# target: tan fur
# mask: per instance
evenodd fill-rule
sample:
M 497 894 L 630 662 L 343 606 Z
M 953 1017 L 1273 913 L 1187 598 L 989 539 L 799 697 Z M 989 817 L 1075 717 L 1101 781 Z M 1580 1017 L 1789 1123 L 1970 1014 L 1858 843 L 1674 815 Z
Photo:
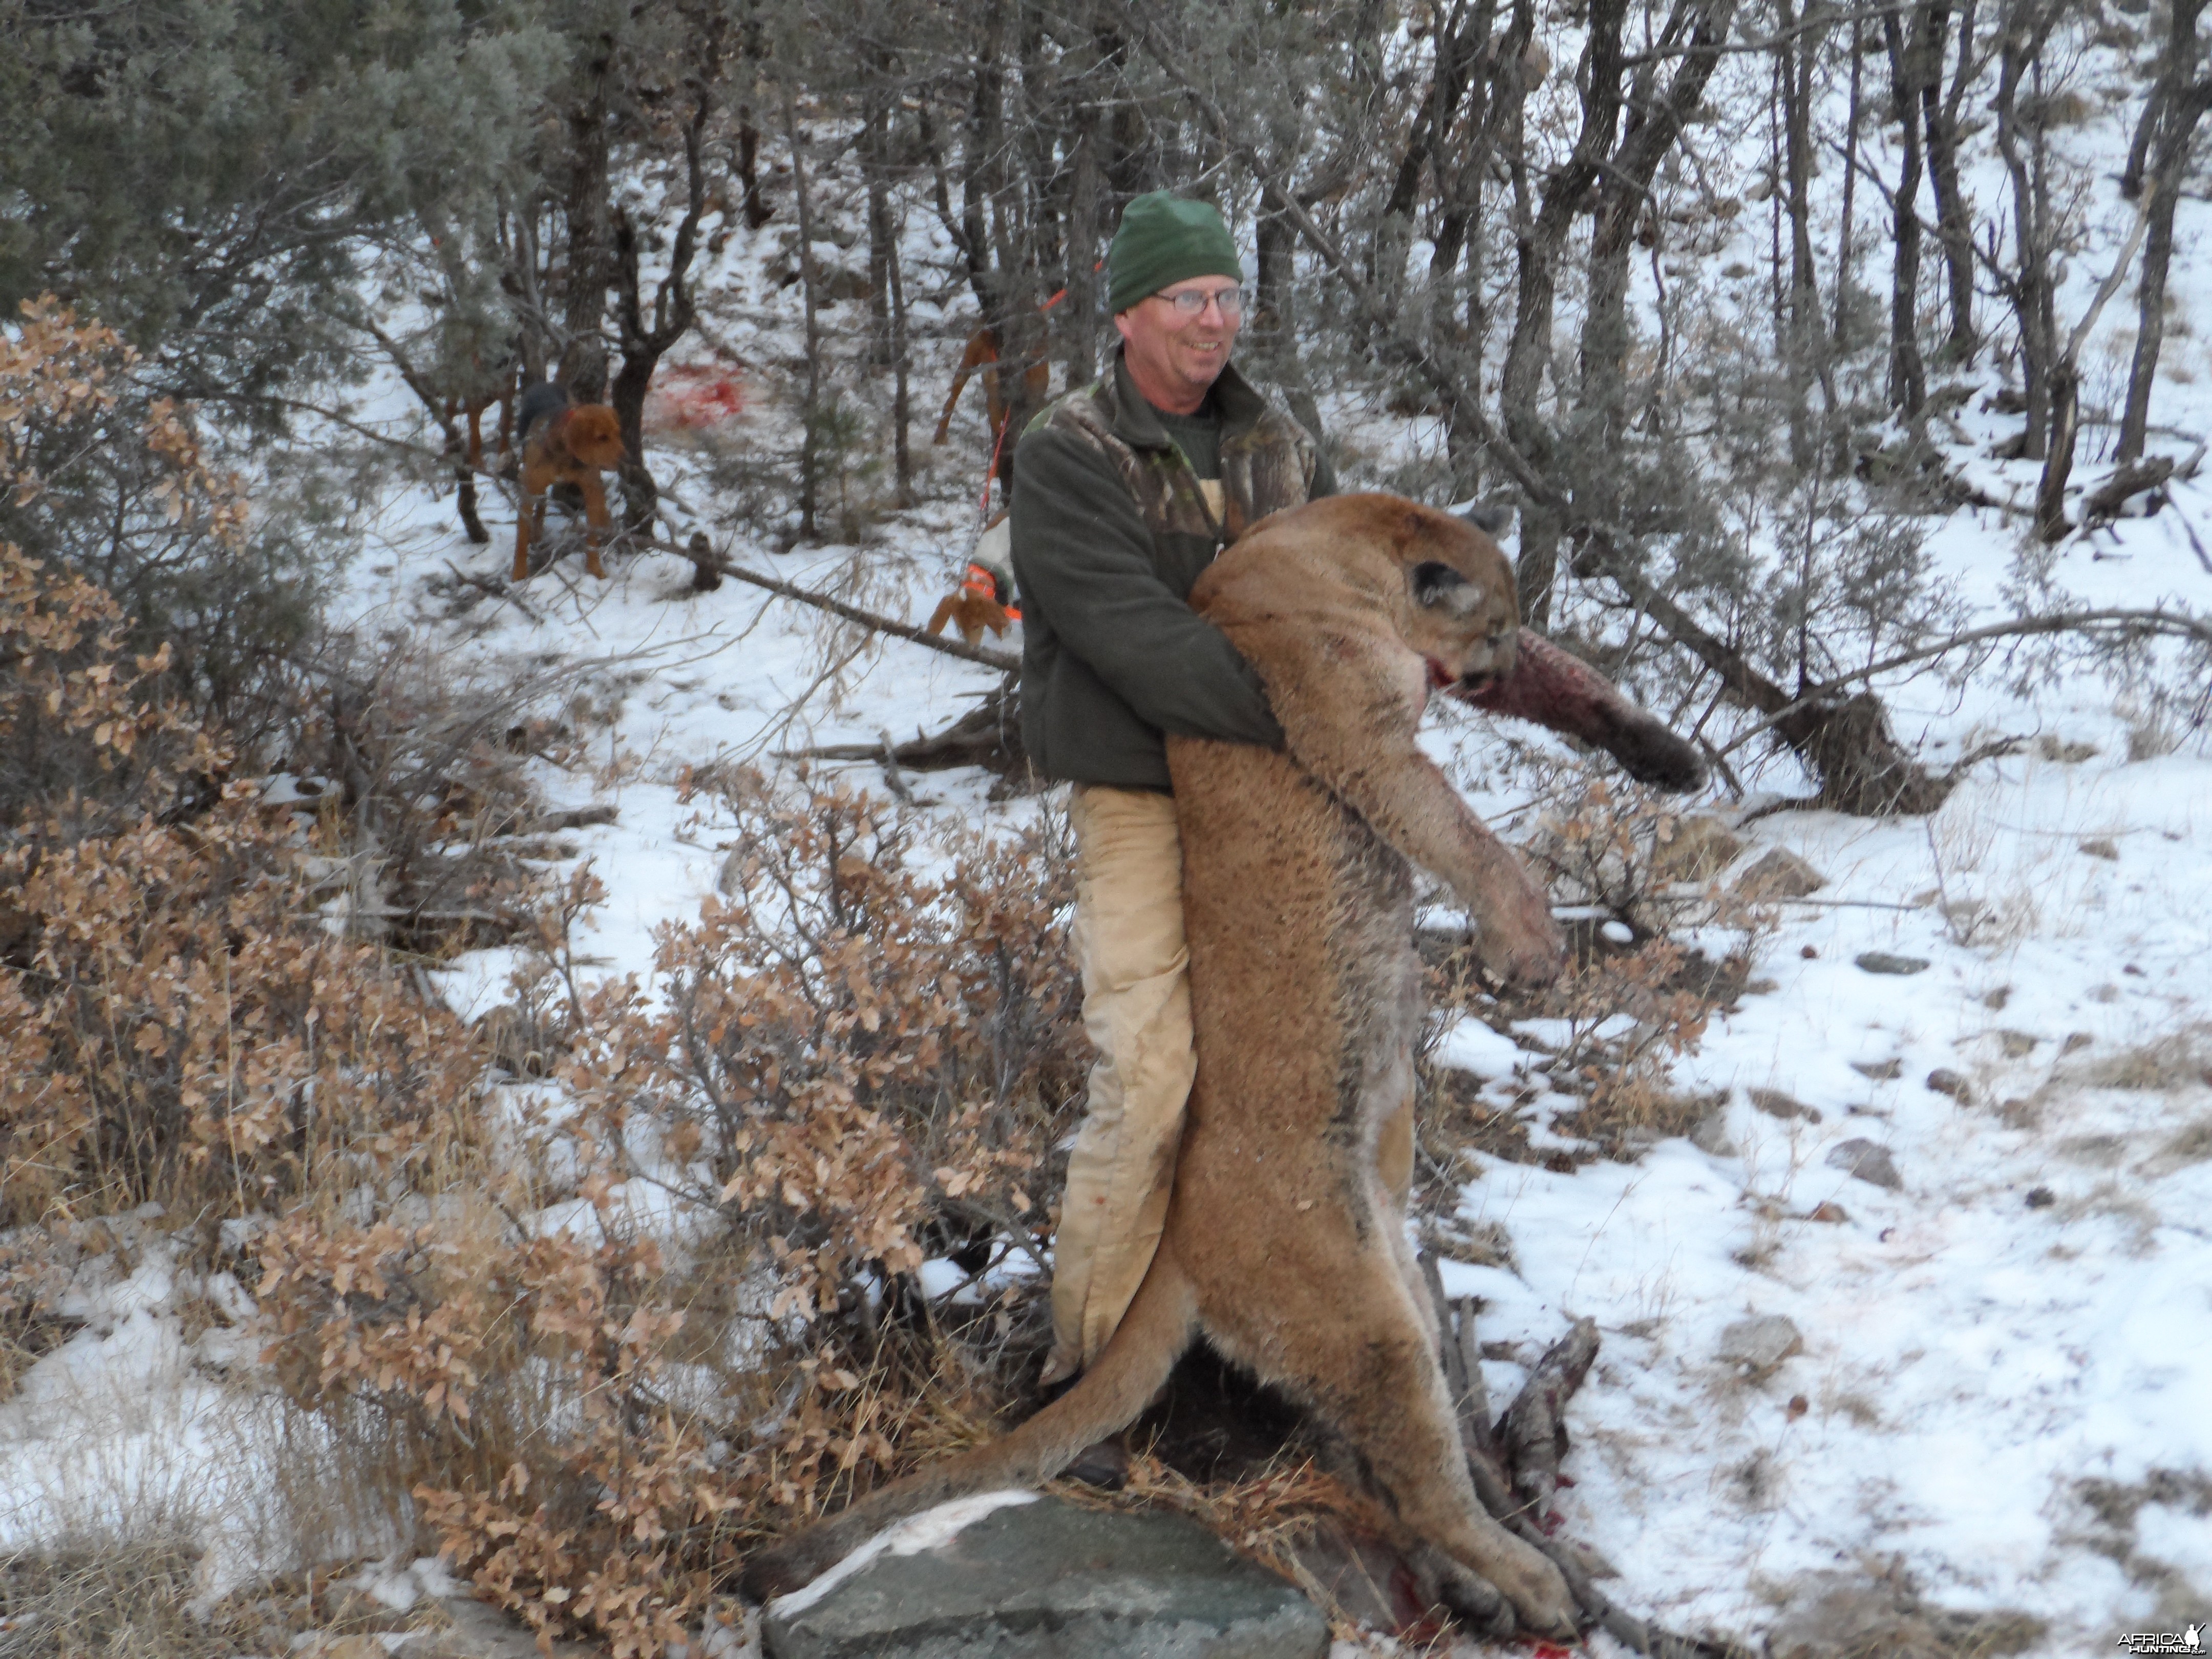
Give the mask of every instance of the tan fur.
M 1437 1356 L 1436 1328 L 1404 1231 L 1412 1161 L 1413 1043 L 1420 1013 L 1409 859 L 1447 880 L 1474 915 L 1485 957 L 1502 974 L 1533 981 L 1558 973 L 1563 950 L 1540 890 L 1415 744 L 1414 731 L 1432 688 L 1468 695 L 1513 669 L 1517 642 L 1511 571 L 1493 542 L 1460 520 L 1389 496 L 1336 497 L 1264 520 L 1199 580 L 1190 599 L 1258 668 L 1287 737 L 1288 752 L 1186 738 L 1169 740 L 1185 856 L 1185 898 L 1199 1061 L 1165 1234 L 1125 1322 L 1073 1389 L 1005 1438 L 910 1477 L 753 1564 L 747 1588 L 768 1593 L 802 1583 L 888 1522 L 962 1493 L 1038 1482 L 1140 1413 L 1196 1334 L 1342 1434 L 1436 1595 L 1481 1622 L 1565 1636 L 1574 1630 L 1574 1604 L 1557 1569 L 1483 1511 L 1472 1485 Z
M 600 472 L 618 467 L 626 456 L 615 410 L 605 404 L 581 404 L 550 415 L 533 424 L 525 442 L 520 475 L 522 498 L 518 517 L 513 580 L 521 581 L 529 576 L 528 550 L 533 531 L 542 528 L 545 492 L 557 483 L 574 484 L 583 494 L 586 517 L 586 569 L 592 576 L 605 579 L 599 536 L 610 524 Z
M 987 325 L 977 328 L 969 338 L 933 437 L 933 444 L 942 445 L 947 442 L 951 419 L 970 376 L 981 372 L 986 397 L 988 424 L 994 445 L 999 441 L 1010 410 L 1000 381 L 1000 347 L 995 331 Z M 1038 362 L 1029 366 L 1023 373 L 1024 388 L 1033 405 L 1043 403 L 1049 392 L 1050 364 Z
M 933 636 L 940 634 L 949 623 L 956 627 L 966 643 L 972 646 L 979 645 L 987 629 L 994 635 L 1004 635 L 1012 621 L 1004 607 L 990 596 L 964 588 L 939 600 L 927 626 L 926 632 Z

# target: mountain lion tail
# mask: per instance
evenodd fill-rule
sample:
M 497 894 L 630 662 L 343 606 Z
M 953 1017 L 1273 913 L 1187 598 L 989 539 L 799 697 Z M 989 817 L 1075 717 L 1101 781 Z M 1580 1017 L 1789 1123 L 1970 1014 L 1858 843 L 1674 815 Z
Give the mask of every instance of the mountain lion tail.
M 1190 1340 L 1196 1320 L 1196 1298 L 1189 1280 L 1164 1245 L 1117 1330 L 1095 1362 L 1068 1391 L 1004 1437 L 914 1473 L 753 1559 L 742 1575 L 741 1588 L 748 1598 L 762 1601 L 804 1586 L 886 1526 L 954 1498 L 1000 1489 L 1035 1487 L 1061 1472 L 1087 1446 L 1127 1426 L 1152 1401 Z

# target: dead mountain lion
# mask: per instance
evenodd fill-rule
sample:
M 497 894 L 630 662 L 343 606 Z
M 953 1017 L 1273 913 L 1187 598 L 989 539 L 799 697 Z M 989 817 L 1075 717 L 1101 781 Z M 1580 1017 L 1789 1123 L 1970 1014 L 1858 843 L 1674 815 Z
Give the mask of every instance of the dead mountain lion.
M 1415 744 L 1416 726 L 1432 691 L 1490 702 L 1606 744 L 1644 777 L 1687 786 L 1701 775 L 1694 753 L 1591 672 L 1517 629 L 1510 568 L 1490 538 L 1463 520 L 1392 496 L 1330 498 L 1265 520 L 1216 562 L 1190 597 L 1257 667 L 1287 737 L 1287 752 L 1187 738 L 1168 745 L 1185 854 L 1185 894 L 1199 1061 L 1164 1236 L 1134 1304 L 1099 1358 L 1070 1391 L 1003 1439 L 919 1472 L 755 1561 L 746 1589 L 765 1595 L 804 1583 L 888 1522 L 958 1495 L 1048 1480 L 1089 1443 L 1135 1419 L 1199 1334 L 1343 1437 L 1436 1596 L 1485 1626 L 1571 1635 L 1576 1607 L 1557 1569 L 1483 1511 L 1472 1486 L 1438 1359 L 1437 1330 L 1403 1225 L 1413 1155 L 1413 1042 L 1420 1012 L 1412 865 L 1443 878 L 1473 915 L 1485 960 L 1502 975 L 1539 981 L 1559 972 L 1563 948 L 1541 892 Z

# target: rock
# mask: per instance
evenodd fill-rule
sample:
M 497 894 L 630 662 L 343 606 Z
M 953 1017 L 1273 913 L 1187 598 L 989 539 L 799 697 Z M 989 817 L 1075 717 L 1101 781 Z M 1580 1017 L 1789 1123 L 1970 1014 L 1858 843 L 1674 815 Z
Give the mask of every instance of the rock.
M 1784 1120 L 1803 1120 L 1816 1125 L 1822 1120 L 1819 1109 L 1805 1105 L 1781 1091 L 1754 1087 L 1747 1091 L 1753 1107 L 1768 1115 Z
M 1738 898 L 1753 902 L 1804 896 L 1826 884 L 1826 878 L 1802 859 L 1778 848 L 1755 862 L 1734 882 L 1732 890 Z
M 1728 1132 L 1727 1111 L 1724 1106 L 1705 1115 L 1691 1130 L 1688 1137 L 1693 1146 L 1712 1156 L 1726 1158 L 1736 1156 L 1739 1150 Z
M 2032 1188 L 2026 1195 L 2025 1203 L 2029 1209 L 2038 1209 L 2050 1207 L 2057 1202 L 2056 1196 L 2050 1188 L 2039 1185 Z
M 1331 1640 L 1321 1611 L 1282 1580 L 1238 1557 L 1198 1523 L 1181 1516 L 1095 1512 L 1050 1498 L 1006 1504 L 959 1526 L 951 1504 L 913 1518 L 875 1540 L 881 1550 L 848 1571 L 842 1567 L 805 1590 L 769 1604 L 763 1626 L 767 1659 L 1324 1659 Z
M 1948 1096 L 1963 1104 L 1971 1103 L 1972 1097 L 1972 1086 L 1966 1077 L 1955 1070 L 1939 1067 L 1930 1072 L 1925 1079 L 1925 1085 L 1929 1091 Z
M 2093 1044 L 2094 1038 L 2091 1034 L 2084 1031 L 2076 1031 L 2070 1034 L 2065 1038 L 2061 1048 L 2061 1057 L 2074 1054 Z
M 2111 861 L 2118 861 L 2120 855 L 2115 841 L 2108 837 L 2086 839 L 2079 843 L 2079 851 L 2083 854 Z
M 1879 1062 L 1867 1061 L 1850 1061 L 1851 1069 L 1871 1080 L 1879 1081 L 1893 1081 L 1901 1076 L 1902 1062 L 1899 1058 L 1893 1057 Z
M 1812 1221 L 1832 1224 L 1840 1224 L 1849 1221 L 1848 1212 L 1838 1204 L 1830 1200 L 1817 1205 L 1808 1214 L 1807 1218 Z
M 1870 974 L 1903 976 L 1915 975 L 1928 969 L 1929 960 L 1880 951 L 1869 951 L 1858 955 L 1855 959 L 1856 964 L 1863 970 Z
M 1653 861 L 1656 871 L 1668 880 L 1706 881 L 1719 874 L 1745 850 L 1746 843 L 1733 834 L 1718 818 L 1710 815 L 1699 815 L 1680 821 L 1672 837 L 1657 847 Z
M 2045 734 L 2039 739 L 2038 750 L 2043 758 L 2067 764 L 2077 764 L 2096 757 L 2100 751 L 2095 744 L 2086 742 L 2063 742 L 2051 734 Z
M 2008 1059 L 2020 1059 L 2029 1055 L 2042 1040 L 2029 1034 L 2005 1029 L 1998 1033 L 2002 1054 Z
M 1838 1144 L 1828 1152 L 1825 1161 L 1829 1167 L 1843 1170 L 1854 1177 L 1891 1190 L 1901 1190 L 1904 1184 L 1889 1149 L 1866 1139 L 1853 1139 Z
M 1782 1316 L 1757 1316 L 1729 1323 L 1722 1333 L 1717 1357 L 1741 1367 L 1747 1374 L 1756 1376 L 1767 1374 L 1804 1348 L 1802 1334 L 1792 1321 Z

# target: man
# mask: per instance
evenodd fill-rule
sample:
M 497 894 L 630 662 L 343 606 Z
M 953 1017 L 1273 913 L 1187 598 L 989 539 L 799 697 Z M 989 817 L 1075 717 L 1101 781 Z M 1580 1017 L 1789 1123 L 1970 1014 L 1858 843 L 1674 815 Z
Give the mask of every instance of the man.
M 1194 1061 L 1182 908 L 1181 855 L 1164 750 L 1165 732 L 1279 746 L 1283 739 L 1256 676 L 1222 635 L 1184 604 L 1195 578 L 1253 521 L 1334 489 L 1312 435 L 1230 367 L 1242 313 L 1241 268 L 1233 239 L 1212 206 L 1158 191 L 1130 203 L 1108 254 L 1109 303 L 1123 343 L 1102 379 L 1056 401 L 1034 421 L 1016 450 L 1011 549 L 1024 614 L 1021 732 L 1029 755 L 1046 776 L 1071 782 L 1070 815 L 1078 845 L 1076 944 L 1086 1028 L 1099 1052 L 1071 1164 L 1055 1249 L 1053 1347 L 1042 1376 L 1048 1384 L 1073 1376 L 1095 1359 L 1134 1297 L 1160 1238 Z

